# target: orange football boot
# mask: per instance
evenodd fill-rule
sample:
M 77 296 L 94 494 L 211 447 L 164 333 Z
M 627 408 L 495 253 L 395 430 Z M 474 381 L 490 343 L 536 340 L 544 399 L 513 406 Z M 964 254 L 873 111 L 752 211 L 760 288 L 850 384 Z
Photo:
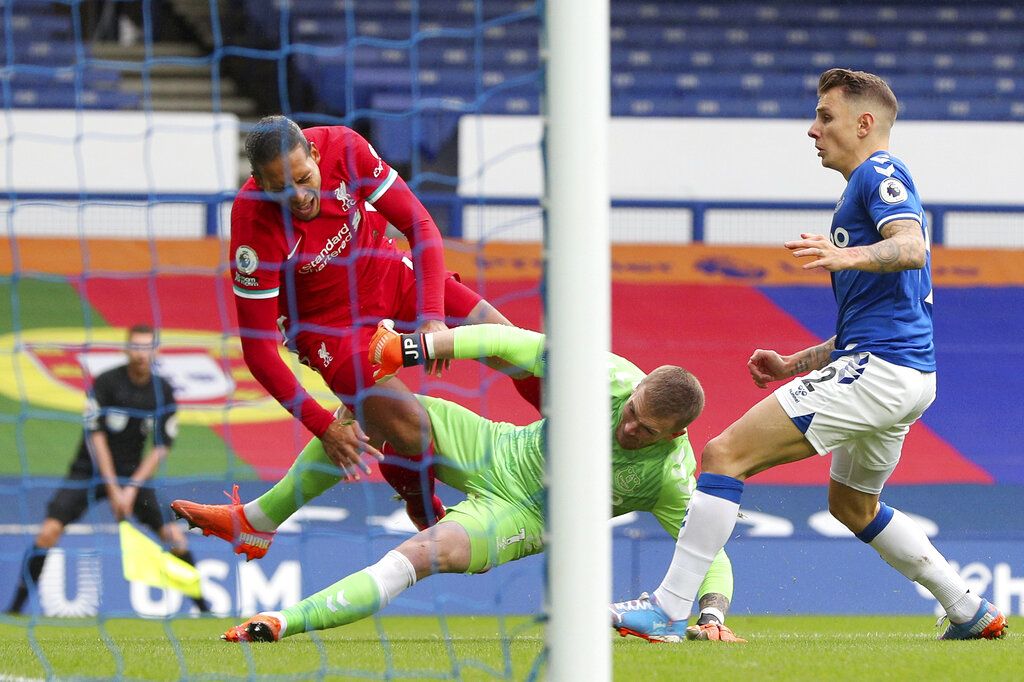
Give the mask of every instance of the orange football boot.
M 248 560 L 258 559 L 265 556 L 273 540 L 275 532 L 258 531 L 251 526 L 246 518 L 238 493 L 238 487 L 236 483 L 229 498 L 232 504 L 218 505 L 210 505 L 200 504 L 186 500 L 176 500 L 171 503 L 171 507 L 177 517 L 187 521 L 190 528 L 199 527 L 205 536 L 213 535 L 231 543 L 236 554 L 245 554 Z
M 257 614 L 245 622 L 230 629 L 221 636 L 223 640 L 231 642 L 275 642 L 280 640 L 281 621 L 277 617 L 266 614 Z

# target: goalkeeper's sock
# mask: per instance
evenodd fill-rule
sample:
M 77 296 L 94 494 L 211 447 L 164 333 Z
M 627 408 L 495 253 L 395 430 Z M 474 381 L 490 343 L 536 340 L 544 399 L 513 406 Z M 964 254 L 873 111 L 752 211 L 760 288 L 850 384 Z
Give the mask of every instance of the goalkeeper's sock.
M 714 558 L 726 543 L 735 526 L 739 509 L 739 502 L 744 486 L 738 479 L 722 475 L 705 473 L 698 478 L 696 490 L 690 501 L 684 524 L 679 533 L 672 561 L 663 581 L 654 594 L 658 603 L 672 620 L 688 620 L 694 599 Z
M 283 478 L 274 486 L 258 498 L 244 505 L 243 510 L 248 521 L 254 529 L 265 532 L 273 532 L 301 507 L 333 486 L 341 480 L 341 471 L 329 458 L 319 438 L 313 438 L 300 453 Z
M 282 611 L 283 623 L 286 627 L 281 636 L 288 636 L 302 632 L 332 628 L 351 623 L 371 615 L 383 608 L 403 591 L 416 583 L 416 570 L 406 556 L 393 549 L 375 564 L 348 576 L 327 588 Z
M 13 614 L 21 613 L 28 598 L 29 592 L 29 584 L 37 586 L 49 549 L 40 547 L 34 544 L 26 550 L 23 559 L 19 582 L 11 603 L 6 611 Z
M 881 502 L 876 517 L 857 537 L 874 548 L 886 562 L 909 579 L 925 587 L 945 609 L 951 622 L 962 623 L 969 621 L 978 611 L 981 601 L 979 596 L 969 592 L 966 582 L 949 564 L 933 545 L 919 525 L 900 511 Z

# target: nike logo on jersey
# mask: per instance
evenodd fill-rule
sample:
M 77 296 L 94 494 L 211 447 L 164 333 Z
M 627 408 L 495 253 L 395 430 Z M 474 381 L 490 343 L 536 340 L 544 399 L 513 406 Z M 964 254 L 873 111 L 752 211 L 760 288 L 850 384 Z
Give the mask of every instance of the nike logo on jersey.
M 295 245 L 285 260 L 290 260 L 296 253 L 302 240 L 301 235 L 297 240 Z

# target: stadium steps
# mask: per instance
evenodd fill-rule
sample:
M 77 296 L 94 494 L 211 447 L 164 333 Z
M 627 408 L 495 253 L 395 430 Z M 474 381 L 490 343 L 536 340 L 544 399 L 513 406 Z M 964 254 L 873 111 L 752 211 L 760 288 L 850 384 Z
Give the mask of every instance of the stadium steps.
M 147 51 L 144 45 L 125 46 L 112 42 L 93 43 L 91 50 L 93 58 L 125 65 L 121 69 L 121 91 L 142 95 L 144 91 L 143 73 L 149 73 L 149 106 L 158 111 L 219 111 L 233 113 L 241 118 L 250 117 L 256 112 L 256 104 L 252 99 L 239 94 L 237 86 L 230 78 L 221 77 L 219 97 L 215 99 L 208 56 L 196 45 L 189 43 L 158 43 L 151 46 L 152 63 L 147 64 Z
M 152 74 L 149 83 L 149 92 L 155 97 L 161 97 L 175 95 L 184 98 L 200 98 L 211 99 L 213 95 L 213 84 L 208 75 L 205 79 L 180 76 L 168 76 L 162 73 Z M 122 90 L 142 94 L 146 88 L 144 78 L 134 75 L 122 77 L 121 85 Z M 222 100 L 237 97 L 237 88 L 231 80 L 222 80 L 219 89 Z

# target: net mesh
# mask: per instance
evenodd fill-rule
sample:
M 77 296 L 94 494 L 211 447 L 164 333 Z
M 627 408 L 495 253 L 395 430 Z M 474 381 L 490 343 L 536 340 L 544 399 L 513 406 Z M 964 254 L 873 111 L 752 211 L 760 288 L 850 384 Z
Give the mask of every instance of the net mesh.
M 0 493 L 0 600 L 13 594 L 54 493 L 64 485 L 96 492 L 89 482 L 64 480 L 82 435 L 85 396 L 95 373 L 122 354 L 125 327 L 145 320 L 160 328 L 162 367 L 181 387 L 178 438 L 156 475 L 158 498 L 217 503 L 236 481 L 243 501 L 254 500 L 285 474 L 310 434 L 263 391 L 243 359 L 228 266 L 231 199 L 249 171 L 238 143 L 262 114 L 285 113 L 304 126 L 341 124 L 363 134 L 414 189 L 446 236 L 446 265 L 518 326 L 540 329 L 541 125 L 539 113 L 541 5 L 515 0 L 248 0 L 236 3 L 216 0 L 0 0 L 0 189 Z M 833 298 L 823 273 L 805 272 L 779 246 L 799 232 L 827 230 L 839 191 L 719 154 L 712 139 L 748 152 L 732 133 L 756 133 L 760 142 L 796 141 L 771 156 L 816 168 L 805 136 L 819 71 L 837 53 L 853 68 L 893 68 L 902 121 L 1019 121 L 1024 105 L 1008 95 L 1021 65 L 1003 49 L 1018 34 L 1019 12 L 963 3 L 963 23 L 1002 22 L 956 58 L 923 49 L 961 39 L 942 9 L 911 3 L 870 15 L 826 5 L 750 13 L 743 3 L 613 5 L 612 99 L 615 183 L 612 208 L 615 350 L 646 369 L 682 360 L 708 387 L 708 408 L 689 433 L 696 451 L 764 395 L 750 384 L 745 365 L 752 348 L 800 349 L 835 333 Z M 412 532 L 402 506 L 377 476 L 358 485 L 337 485 L 290 516 L 265 559 L 246 563 L 218 539 L 188 536 L 205 595 L 219 621 L 193 617 L 194 604 L 180 593 L 123 581 L 116 525 L 108 503 L 98 498 L 50 551 L 21 617 L 0 615 L 0 675 L 57 678 L 524 678 L 539 671 L 543 564 L 536 556 L 479 576 L 432 577 L 406 592 L 377 617 L 289 641 L 294 648 L 206 648 L 243 615 L 288 606 L 378 559 Z M 1005 413 L 1005 404 L 977 376 L 996 372 L 978 342 L 1019 354 L 1019 326 L 1002 312 L 1019 306 L 1022 209 L 1016 199 L 980 173 L 952 175 L 954 189 L 926 180 L 926 202 L 942 311 L 936 320 L 946 390 L 929 410 L 922 439 L 910 439 L 892 484 L 1019 483 L 1010 418 L 981 430 L 960 429 L 967 404 L 981 417 Z M 730 545 L 745 612 L 866 612 L 877 608 L 878 585 L 891 597 L 885 608 L 913 614 L 936 607 L 885 567 L 865 581 L 859 553 L 803 575 L 829 576 L 831 584 L 800 581 L 785 589 L 764 561 L 784 566 L 796 543 L 829 534 L 803 524 L 820 503 L 825 459 L 764 474 L 763 482 L 791 487 L 751 486 L 745 499 L 798 530 L 766 544 L 762 527 Z M 490 418 L 525 424 L 537 417 L 504 376 L 466 362 L 439 379 L 404 375 L 415 390 L 452 399 Z M 615 598 L 632 597 L 660 581 L 673 542 L 649 515 L 629 515 L 616 528 Z M 981 570 L 972 534 L 960 529 L 942 537 L 963 567 L 1007 609 L 1020 584 L 1009 572 L 1020 545 L 999 539 Z M 980 128 L 942 127 L 950 158 L 974 158 Z M 881 55 L 864 41 L 867 33 L 830 24 L 846 19 L 884 30 L 882 42 L 907 39 L 914 48 Z M 338 405 L 320 378 L 282 348 L 281 357 L 322 405 Z M 941 524 L 1006 534 L 981 517 Z M 850 567 L 843 600 L 835 598 L 835 567 Z M 982 94 L 967 106 L 946 92 L 966 87 Z M 987 498 L 1014 491 L 985 485 L 974 492 Z M 802 119 L 743 123 L 717 117 Z M 789 35 L 786 22 L 816 27 Z M 725 90 L 712 96 L 697 87 L 712 84 Z M 893 34 L 896 15 L 911 30 Z M 446 504 L 460 496 L 442 487 Z
M 260 114 L 283 113 L 302 125 L 345 125 L 364 135 L 424 201 L 443 233 L 459 236 L 465 197 L 456 197 L 458 117 L 474 113 L 537 113 L 540 83 L 537 43 L 540 9 L 536 3 L 475 1 L 450 3 L 380 0 L 353 2 L 45 2 L 6 0 L 0 7 L 6 55 L 2 76 L 3 214 L 7 247 L 0 262 L 0 452 L 2 599 L 14 593 L 53 511 L 49 503 L 61 487 L 88 491 L 88 506 L 49 552 L 20 617 L 0 616 L 29 646 L 33 660 L 21 662 L 32 675 L 119 678 L 399 677 L 460 678 L 467 674 L 520 680 L 536 668 L 540 647 L 536 617 L 543 597 L 542 563 L 536 557 L 483 576 L 435 576 L 398 597 L 384 612 L 338 632 L 308 637 L 311 654 L 280 661 L 243 647 L 220 660 L 195 652 L 189 638 L 213 639 L 244 615 L 285 608 L 378 560 L 414 530 L 377 471 L 358 484 L 335 486 L 287 519 L 266 558 L 246 564 L 222 541 L 191 534 L 187 538 L 212 614 L 231 620 L 196 619 L 197 607 L 186 595 L 123 580 L 116 523 L 96 478 L 68 482 L 66 474 L 82 436 L 86 394 L 99 371 L 123 360 L 124 329 L 141 321 L 160 330 L 160 370 L 176 387 L 179 428 L 170 454 L 154 476 L 161 507 L 177 497 L 213 504 L 237 481 L 243 501 L 253 500 L 283 475 L 310 437 L 258 384 L 243 359 L 228 272 L 229 211 L 234 192 L 249 171 L 238 144 Z M 496 279 L 484 268 L 487 234 L 448 245 L 448 267 L 521 327 L 539 327 L 536 263 Z M 486 416 L 527 423 L 538 416 L 501 375 L 470 362 L 437 379 L 409 378 L 409 387 L 456 400 Z M 282 347 L 281 356 L 318 402 L 333 409 L 339 404 L 321 379 Z M 53 642 L 72 642 L 98 634 L 91 666 L 62 653 Z M 158 664 L 150 671 L 127 637 L 133 630 L 152 640 Z M 462 496 L 443 486 L 438 493 L 449 506 Z

